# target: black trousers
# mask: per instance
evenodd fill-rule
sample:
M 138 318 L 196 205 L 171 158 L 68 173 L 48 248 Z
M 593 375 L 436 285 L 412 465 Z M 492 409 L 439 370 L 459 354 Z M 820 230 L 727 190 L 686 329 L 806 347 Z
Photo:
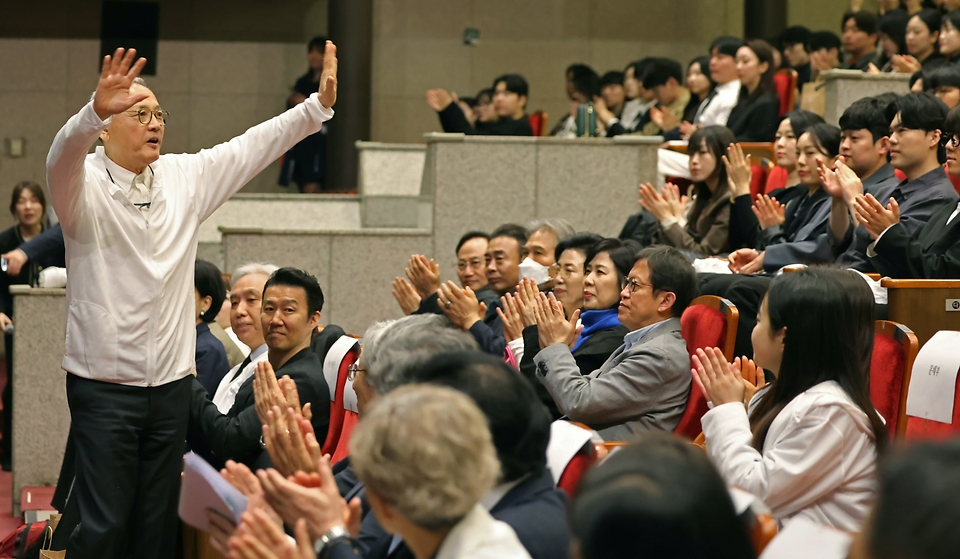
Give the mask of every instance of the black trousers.
M 66 388 L 72 419 L 71 433 L 76 452 L 76 476 L 71 499 L 75 499 L 80 515 L 80 525 L 70 538 L 66 555 L 74 559 L 170 559 L 179 545 L 177 509 L 191 390 L 191 377 L 155 387 L 134 387 L 92 380 L 67 374 Z

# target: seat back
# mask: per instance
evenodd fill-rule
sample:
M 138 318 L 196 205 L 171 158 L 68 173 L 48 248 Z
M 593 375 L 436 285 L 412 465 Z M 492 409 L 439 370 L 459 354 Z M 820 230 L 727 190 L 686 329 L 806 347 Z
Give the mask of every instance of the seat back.
M 347 380 L 349 367 L 356 362 L 359 357 L 359 339 L 344 335 L 339 338 L 331 347 L 324 360 L 323 367 L 324 376 L 331 396 L 330 415 L 330 420 L 327 437 L 322 446 L 322 452 L 326 454 L 334 452 L 337 447 L 341 433 L 345 414 L 344 403 L 344 391 Z
M 919 346 L 915 334 L 904 325 L 888 321 L 876 321 L 875 335 L 870 374 L 870 397 L 876 409 L 885 419 L 891 438 L 902 438 L 906 429 L 906 396 L 913 364 L 919 350 Z
M 344 385 L 343 396 L 344 415 L 339 437 L 336 447 L 331 458 L 331 463 L 336 463 L 349 456 L 349 443 L 351 434 L 357 423 L 359 414 L 357 396 L 353 384 L 353 380 L 347 380 Z
M 537 111 L 527 117 L 530 125 L 533 130 L 533 136 L 546 136 L 548 113 L 541 111 Z
M 592 450 L 592 430 L 581 424 L 556 419 L 550 426 L 550 438 L 547 449 L 547 463 L 556 485 L 571 495 L 585 472 L 594 462 L 594 454 Z
M 739 314 L 735 306 L 729 300 L 714 296 L 707 295 L 695 298 L 681 316 L 681 333 L 687 345 L 688 351 L 691 355 L 698 349 L 709 347 L 719 347 L 728 361 L 732 361 L 733 357 Z M 696 383 L 692 383 L 687 406 L 675 433 L 691 440 L 695 439 L 702 430 L 700 420 L 707 411 L 707 401 Z
M 788 68 L 783 68 L 776 73 L 774 77 L 774 87 L 779 96 L 780 104 L 779 115 L 782 116 L 793 109 L 796 104 L 798 74 L 795 70 Z
M 568 498 L 572 499 L 576 489 L 585 474 L 596 462 L 596 451 L 592 442 L 587 442 L 573 457 L 567 465 L 560 477 L 556 486 L 567 494 Z
M 768 194 L 777 189 L 787 187 L 788 174 L 787 169 L 775 165 L 768 170 L 766 182 L 763 191 L 764 194 Z

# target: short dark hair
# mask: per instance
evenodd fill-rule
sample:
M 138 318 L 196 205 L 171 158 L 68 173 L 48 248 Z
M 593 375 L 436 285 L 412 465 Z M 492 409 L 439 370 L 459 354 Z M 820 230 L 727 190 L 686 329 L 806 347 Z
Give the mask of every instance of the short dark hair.
M 783 119 L 788 119 L 795 138 L 797 138 L 801 135 L 814 124 L 824 122 L 821 116 L 806 110 L 799 109 L 790 111 L 781 118 L 781 123 Z
M 559 242 L 555 249 L 555 260 L 558 261 L 564 251 L 573 249 L 581 252 L 586 256 L 594 245 L 603 240 L 602 236 L 588 232 L 579 232 Z
M 823 123 L 816 123 L 808 128 L 805 133 L 810 135 L 815 145 L 821 152 L 830 157 L 836 157 L 839 153 L 840 144 L 842 140 L 841 131 L 838 127 Z
M 918 17 L 924 25 L 928 28 L 928 32 L 931 33 L 939 31 L 943 13 L 938 10 L 929 8 L 925 8 L 908 17 L 908 21 L 914 17 Z M 935 52 L 937 51 L 938 47 L 934 47 Z
M 426 383 L 450 387 L 469 396 L 486 416 L 501 466 L 501 482 L 511 482 L 529 475 L 535 477 L 542 475 L 546 468 L 546 452 L 550 437 L 550 415 L 527 380 L 498 357 L 475 351 L 463 351 L 436 355 L 418 367 L 410 370 L 410 382 Z
M 226 292 L 220 270 L 213 264 L 204 260 L 197 259 L 195 262 L 195 287 L 201 299 L 209 296 L 211 299 L 211 306 L 199 317 L 203 322 L 210 323 L 214 321 L 221 308 L 226 297 Z
M 588 66 L 582 65 L 576 65 L 576 70 L 573 71 L 571 82 L 573 84 L 574 90 L 580 93 L 589 100 L 592 100 L 594 96 L 598 95 L 600 91 L 600 79 L 596 72 Z
M 654 291 L 665 291 L 674 293 L 676 298 L 671 310 L 675 317 L 680 317 L 684 311 L 698 294 L 698 283 L 692 263 L 684 254 L 674 247 L 658 245 L 642 249 L 636 254 L 634 264 L 642 260 L 647 262 L 650 273 L 651 286 Z
M 746 528 L 738 517 L 725 482 L 704 452 L 676 436 L 664 433 L 646 433 L 636 442 L 623 447 L 586 473 L 576 490 L 568 512 L 571 532 L 580 542 L 583 559 L 625 559 L 637 557 L 638 542 L 642 542 L 645 557 L 682 557 L 688 559 L 752 559 L 756 556 Z
M 321 312 L 324 301 L 324 296 L 322 290 L 316 277 L 300 269 L 289 267 L 285 267 L 277 270 L 269 277 L 264 286 L 264 295 L 269 287 L 276 286 L 299 287 L 305 290 L 308 312 L 310 315 Z
M 308 42 L 307 49 L 308 53 L 315 49 L 324 52 L 326 43 L 328 39 L 324 36 L 315 36 Z
M 829 50 L 834 49 L 840 50 L 842 42 L 839 36 L 830 31 L 818 31 L 811 34 L 807 44 L 807 50 L 811 53 L 823 49 Z
M 858 100 L 845 110 L 839 120 L 840 131 L 868 130 L 874 143 L 885 137 L 889 136 L 889 130 L 890 120 L 886 118 L 886 103 L 874 97 L 866 97 Z
M 605 87 L 609 85 L 616 85 L 623 86 L 624 76 L 624 72 L 612 70 L 607 72 L 600 77 L 600 81 L 599 83 L 601 91 Z
M 960 136 L 960 105 L 950 110 L 943 126 L 943 133 L 949 136 L 956 135 Z
M 641 81 L 644 73 L 647 67 L 653 62 L 654 58 L 652 57 L 645 57 L 645 58 L 629 63 L 624 70 L 628 69 L 633 68 L 634 74 L 634 78 Z
M 778 42 L 781 48 L 784 48 L 799 44 L 806 50 L 808 41 L 811 35 L 811 31 L 807 27 L 801 26 L 793 26 L 786 29 L 780 36 Z
M 897 54 L 907 54 L 907 49 L 905 37 L 907 24 L 911 16 L 902 10 L 892 10 L 880 16 L 877 26 L 878 32 L 885 35 L 897 44 Z M 937 12 L 936 20 L 939 21 L 939 12 Z
M 27 180 L 17 183 L 14 187 L 11 194 L 10 213 L 16 217 L 16 207 L 20 197 L 24 190 L 31 192 L 38 200 L 42 207 L 42 212 L 45 214 L 47 208 L 47 204 L 42 187 L 37 182 Z M 42 215 L 41 220 L 45 220 L 45 215 Z
M 641 249 L 641 245 L 636 241 L 632 239 L 623 240 L 615 237 L 605 238 L 593 245 L 587 252 L 585 262 L 585 269 L 599 253 L 606 252 L 611 260 L 614 264 L 620 285 L 622 285 L 633 266 L 637 252 Z
M 744 41 L 738 37 L 728 36 L 722 36 L 713 40 L 710 46 L 709 53 L 712 55 L 715 49 L 720 54 L 736 57 L 737 51 L 744 45 Z
M 922 130 L 926 132 L 932 132 L 943 128 L 949 109 L 944 102 L 928 91 L 917 94 L 907 94 L 902 96 L 896 101 L 888 106 L 886 110 L 886 116 L 891 123 L 899 112 L 901 124 L 904 128 Z M 945 163 L 946 157 L 945 147 L 941 141 L 937 150 L 938 160 L 941 164 Z
M 644 73 L 642 80 L 644 89 L 651 89 L 654 87 L 665 85 L 670 78 L 674 78 L 678 85 L 683 83 L 683 69 L 679 62 L 668 58 L 656 58 L 647 68 Z
M 921 81 L 922 86 L 924 91 L 929 91 L 928 82 L 929 81 L 927 73 L 922 69 L 915 72 L 910 76 L 908 84 L 911 89 L 917 81 Z
M 505 74 L 495 79 L 493 83 L 493 88 L 496 89 L 496 85 L 502 81 L 505 85 L 506 91 L 514 93 L 519 96 L 528 97 L 529 87 L 525 78 L 518 74 Z
M 848 12 L 843 15 L 841 23 L 841 29 L 845 28 L 846 23 L 853 18 L 856 26 L 859 30 L 868 34 L 875 34 L 877 31 L 878 17 L 876 13 L 864 10 L 853 12 Z
M 867 536 L 866 547 L 871 557 L 878 559 L 897 559 L 907 557 L 918 559 L 944 559 L 955 557 L 960 545 L 960 532 L 956 528 L 960 516 L 955 497 L 960 491 L 960 440 L 951 440 L 921 443 L 902 448 L 881 462 L 879 474 L 879 495 L 867 527 L 864 531 Z
M 960 88 L 960 67 L 956 64 L 946 64 L 929 73 L 929 79 L 924 81 L 925 89 L 935 90 L 939 87 L 953 87 Z
M 526 243 L 528 238 L 526 229 L 521 225 L 509 223 L 498 226 L 490 235 L 489 239 L 492 240 L 498 237 L 510 237 L 514 239 L 518 242 L 520 254 L 523 255 L 523 248 Z
M 462 236 L 456 245 L 455 254 L 459 253 L 459 251 L 465 243 L 473 239 L 478 238 L 482 238 L 486 240 L 490 239 L 489 235 L 483 232 L 477 231 L 469 231 Z
M 960 30 L 960 10 L 954 10 L 943 14 L 941 21 L 941 30 L 948 21 L 955 29 Z

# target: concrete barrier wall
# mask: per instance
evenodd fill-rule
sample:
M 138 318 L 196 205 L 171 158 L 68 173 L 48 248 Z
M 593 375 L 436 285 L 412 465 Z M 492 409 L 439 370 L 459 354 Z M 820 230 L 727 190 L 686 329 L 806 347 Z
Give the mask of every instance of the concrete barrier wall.
M 821 74 L 824 79 L 825 99 L 823 118 L 826 122 L 833 125 L 838 125 L 840 116 L 852 103 L 862 98 L 873 96 L 888 92 L 892 92 L 901 95 L 909 93 L 909 74 L 895 73 L 868 74 L 857 70 L 830 70 Z

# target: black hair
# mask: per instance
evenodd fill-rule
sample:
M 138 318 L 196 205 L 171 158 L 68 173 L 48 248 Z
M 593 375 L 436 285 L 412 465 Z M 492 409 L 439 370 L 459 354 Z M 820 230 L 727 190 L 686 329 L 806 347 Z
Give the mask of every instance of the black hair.
M 948 23 L 956 30 L 960 31 L 960 10 L 954 10 L 944 14 L 941 20 L 941 33 L 944 26 Z M 957 53 L 953 53 L 951 60 L 955 59 L 957 57 Z
M 807 50 L 811 53 L 823 49 L 835 49 L 839 50 L 842 46 L 842 42 L 839 36 L 832 32 L 828 31 L 819 31 L 811 34 L 807 44 Z
M 586 254 L 585 265 L 585 270 L 598 254 L 606 252 L 613 263 L 618 277 L 618 284 L 623 285 L 635 262 L 635 257 L 641 246 L 638 242 L 632 239 L 622 240 L 618 238 L 604 238 L 589 248 Z
M 592 247 L 603 240 L 602 236 L 589 232 L 579 232 L 557 243 L 555 251 L 555 261 L 559 261 L 563 252 L 567 250 L 577 250 L 587 255 Z
M 877 26 L 878 32 L 885 35 L 897 44 L 897 54 L 905 54 L 908 52 L 905 37 L 907 24 L 910 18 L 904 10 L 892 10 L 880 16 Z
M 214 321 L 221 308 L 226 297 L 226 292 L 220 270 L 213 264 L 204 260 L 197 259 L 195 262 L 195 288 L 201 299 L 209 296 L 211 299 L 210 307 L 200 316 L 200 320 L 206 323 L 210 323 Z
M 956 135 L 960 137 L 960 105 L 950 110 L 944 124 L 942 131 L 944 135 L 948 137 Z
M 753 434 L 753 448 L 762 452 L 766 436 L 775 418 L 796 396 L 823 382 L 835 381 L 857 407 L 863 411 L 871 425 L 878 452 L 883 452 L 888 441 L 887 429 L 870 400 L 868 379 L 863 372 L 863 355 L 858 341 L 861 310 L 854 307 L 855 300 L 866 300 L 866 295 L 851 296 L 845 292 L 850 289 L 870 291 L 866 282 L 845 284 L 822 270 L 808 268 L 799 272 L 783 275 L 773 280 L 765 298 L 771 332 L 764 335 L 771 335 L 786 328 L 783 354 L 780 369 L 770 389 L 763 394 L 750 415 L 750 423 Z
M 713 79 L 709 68 L 710 56 L 698 56 L 690 61 L 687 66 L 687 70 L 689 71 L 690 67 L 695 63 L 699 65 L 701 73 L 708 79 L 711 85 L 711 90 L 715 88 L 717 84 Z
M 494 89 L 490 88 L 485 88 L 478 92 L 475 97 L 475 104 L 479 104 L 482 97 L 486 96 L 488 99 L 488 103 L 492 101 L 494 94 Z
M 924 91 L 928 91 L 928 81 L 927 73 L 922 69 L 915 72 L 910 76 L 908 84 L 911 90 L 917 81 L 921 81 Z
M 420 366 L 410 369 L 409 381 L 415 383 L 426 383 L 450 387 L 469 396 L 486 416 L 501 467 L 501 483 L 514 481 L 529 475 L 535 478 L 543 474 L 546 468 L 546 452 L 550 437 L 551 416 L 528 381 L 501 359 L 478 351 L 464 351 L 435 355 Z
M 815 124 L 824 122 L 821 116 L 808 110 L 794 110 L 787 113 L 781 118 L 781 123 L 784 119 L 788 119 L 795 138 L 797 138 Z
M 809 134 L 816 148 L 825 155 L 832 158 L 839 154 L 839 149 L 842 138 L 840 128 L 824 123 L 816 123 L 808 128 L 805 133 Z
M 715 49 L 719 55 L 720 54 L 736 57 L 737 50 L 744 45 L 744 41 L 738 37 L 728 36 L 722 36 L 713 40 L 711 44 L 708 52 L 712 55 Z
M 909 17 L 908 21 L 914 17 L 918 17 L 928 29 L 928 31 L 931 35 L 939 32 L 942 18 L 942 14 L 939 10 L 928 8 L 924 8 Z M 934 44 L 934 51 L 938 51 L 938 46 Z
M 523 253 L 523 248 L 526 243 L 528 238 L 526 230 L 523 226 L 516 224 L 504 224 L 499 226 L 490 234 L 489 239 L 491 240 L 498 237 L 510 237 L 514 239 L 518 242 L 518 250 L 521 257 Z
M 771 92 L 775 92 L 774 77 L 778 69 L 774 65 L 773 49 L 771 45 L 765 41 L 761 40 L 750 40 L 744 46 L 748 48 L 757 56 L 759 64 L 765 63 L 769 64 L 767 70 L 761 75 L 759 83 L 757 87 L 752 94 L 748 93 L 747 89 L 745 85 L 741 87 L 740 96 L 741 100 L 746 99 L 750 102 L 754 101 L 762 95 Z
M 798 44 L 802 45 L 806 51 L 808 41 L 811 35 L 811 31 L 807 27 L 801 26 L 793 26 L 786 29 L 780 36 L 778 42 L 782 50 L 783 49 Z
M 493 81 L 493 88 L 495 91 L 497 83 L 504 82 L 506 91 L 517 94 L 519 96 L 528 97 L 529 87 L 525 78 L 518 74 L 506 74 L 501 76 L 500 76 Z
M 872 290 L 868 288 L 864 289 L 865 283 L 861 275 L 851 269 L 828 266 L 823 266 L 818 268 L 821 273 L 833 278 L 841 284 L 843 293 L 848 299 L 851 311 L 850 317 L 852 330 L 855 336 L 856 350 L 859 355 L 861 369 L 869 391 L 869 384 L 875 334 L 876 306 L 875 299 Z
M 322 290 L 316 277 L 300 269 L 289 267 L 284 267 L 275 271 L 266 281 L 263 291 L 264 295 L 269 287 L 275 286 L 300 287 L 305 291 L 308 314 L 311 315 L 322 311 L 324 300 L 324 296 Z
M 725 188 L 728 184 L 728 180 L 726 167 L 722 162 L 722 157 L 726 155 L 729 145 L 736 142 L 736 137 L 730 129 L 724 126 L 710 125 L 696 130 L 690 137 L 688 144 L 688 150 L 691 154 L 699 150 L 702 144 L 712 153 L 716 160 L 716 173 L 718 177 L 718 188 Z M 712 195 L 705 182 L 701 182 L 694 185 L 697 195 L 697 202 L 706 205 Z
M 582 65 L 576 65 L 577 68 L 572 72 L 572 77 L 571 82 L 575 91 L 581 93 L 588 101 L 592 101 L 594 96 L 598 95 L 600 91 L 600 79 L 596 72 L 588 66 Z
M 877 95 L 872 98 L 875 99 L 881 103 L 885 111 L 885 107 L 899 99 L 900 95 L 896 93 L 888 91 Z
M 668 58 L 656 58 L 646 69 L 642 78 L 642 83 L 644 88 L 649 90 L 657 86 L 661 86 L 666 84 L 670 78 L 674 78 L 678 85 L 683 84 L 683 70 L 679 62 Z
M 38 183 L 28 180 L 17 183 L 14 187 L 11 194 L 10 213 L 16 217 L 16 207 L 20 197 L 24 190 L 31 192 L 36 197 L 42 208 L 41 213 L 41 221 L 44 221 L 47 207 L 47 203 L 45 197 L 42 187 Z
M 953 87 L 960 88 L 960 67 L 956 64 L 946 64 L 929 73 L 929 79 L 924 81 L 925 89 L 935 90 L 939 87 Z
M 898 113 L 900 116 L 900 125 L 905 128 L 931 132 L 942 129 L 949 109 L 944 102 L 928 91 L 917 94 L 907 94 L 902 96 L 896 101 L 888 106 L 886 110 L 887 119 L 892 123 Z M 946 160 L 945 147 L 940 143 L 937 152 L 938 160 L 942 165 Z
M 671 292 L 675 294 L 675 301 L 671 309 L 673 316 L 680 317 L 690 303 L 698 294 L 698 283 L 691 260 L 676 248 L 662 245 L 657 245 L 642 249 L 636 254 L 634 263 L 645 260 L 650 271 L 650 281 L 654 292 L 661 291 Z
M 600 77 L 599 84 L 601 92 L 606 85 L 616 85 L 623 86 L 624 76 L 624 72 L 620 71 L 609 71 Z
M 456 246 L 455 254 L 459 253 L 459 251 L 465 243 L 473 239 L 478 238 L 482 238 L 489 241 L 490 237 L 489 235 L 483 232 L 477 231 L 469 231 L 462 236 L 459 240 Z
M 315 49 L 320 51 L 322 54 L 325 50 L 325 46 L 328 39 L 324 36 L 315 36 L 308 42 L 307 49 L 308 53 Z
M 877 32 L 878 17 L 876 13 L 864 10 L 853 12 L 848 12 L 843 15 L 841 23 L 841 29 L 844 29 L 847 22 L 851 19 L 853 19 L 857 28 L 861 31 L 869 35 Z
M 633 68 L 634 79 L 640 81 L 642 87 L 642 81 L 643 75 L 647 68 L 653 61 L 653 57 L 647 57 L 630 63 L 625 67 L 624 74 L 629 69 Z
M 920 443 L 903 448 L 882 461 L 879 470 L 879 495 L 871 517 L 865 530 L 867 551 L 873 559 L 946 559 L 955 557 L 960 546 L 960 530 L 956 529 L 960 516 L 960 510 L 955 501 L 960 488 L 960 439 L 944 441 Z
M 702 450 L 671 434 L 650 432 L 631 444 L 623 447 L 586 473 L 576 490 L 568 511 L 571 533 L 579 542 L 582 559 L 630 559 L 638 557 L 682 557 L 686 559 L 754 559 L 756 555 L 745 526 L 738 517 L 725 482 Z
M 886 103 L 874 97 L 868 97 L 857 100 L 844 111 L 839 120 L 840 131 L 853 131 L 865 129 L 870 133 L 874 143 L 885 137 L 889 136 L 890 120 L 886 118 Z
M 595 71 L 588 65 L 583 63 L 575 63 L 568 66 L 565 71 L 565 75 L 567 79 L 571 80 L 578 74 L 593 72 Z

